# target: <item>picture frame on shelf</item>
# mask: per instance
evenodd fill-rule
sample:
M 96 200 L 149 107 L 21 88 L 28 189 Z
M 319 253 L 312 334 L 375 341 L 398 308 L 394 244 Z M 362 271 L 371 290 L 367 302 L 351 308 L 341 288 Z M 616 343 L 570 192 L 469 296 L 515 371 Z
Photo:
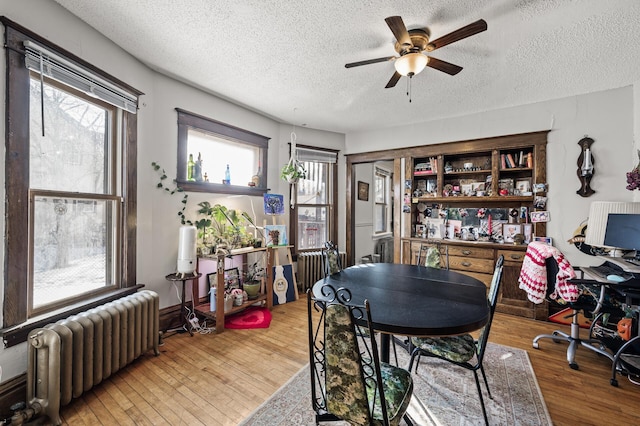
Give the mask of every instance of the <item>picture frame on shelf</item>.
M 522 228 L 522 224 L 512 223 L 508 223 L 503 225 L 503 237 L 505 243 L 514 243 L 516 234 L 522 234 L 523 232 Z
M 526 223 L 522 225 L 524 238 L 524 243 L 528 244 L 532 241 L 532 237 L 533 225 L 530 223 Z
M 229 289 L 240 288 L 240 276 L 238 267 L 235 267 L 224 270 L 224 275 L 225 289 Z M 210 289 L 217 286 L 217 272 L 207 274 L 207 281 Z

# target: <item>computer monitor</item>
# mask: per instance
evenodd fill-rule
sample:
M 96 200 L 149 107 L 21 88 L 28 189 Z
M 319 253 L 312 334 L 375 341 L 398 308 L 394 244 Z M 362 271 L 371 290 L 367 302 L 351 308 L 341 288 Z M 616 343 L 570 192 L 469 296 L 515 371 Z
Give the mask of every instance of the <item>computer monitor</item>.
M 604 245 L 622 249 L 640 251 L 640 214 L 628 214 L 610 213 L 608 218 L 604 240 Z

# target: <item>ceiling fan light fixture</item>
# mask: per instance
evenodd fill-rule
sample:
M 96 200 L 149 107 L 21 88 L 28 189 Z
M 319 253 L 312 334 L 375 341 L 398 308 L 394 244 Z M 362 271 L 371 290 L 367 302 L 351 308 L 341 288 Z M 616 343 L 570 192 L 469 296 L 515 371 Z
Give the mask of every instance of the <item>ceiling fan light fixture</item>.
M 421 72 L 426 66 L 428 62 L 428 57 L 420 53 L 413 52 L 415 53 L 408 53 L 395 60 L 394 64 L 396 71 L 403 76 L 415 75 Z

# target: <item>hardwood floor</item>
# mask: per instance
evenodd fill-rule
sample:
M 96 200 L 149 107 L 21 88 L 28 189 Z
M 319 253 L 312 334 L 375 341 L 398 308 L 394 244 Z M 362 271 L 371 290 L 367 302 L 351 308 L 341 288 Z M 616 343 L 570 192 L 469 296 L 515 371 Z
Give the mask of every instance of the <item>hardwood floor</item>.
M 247 416 L 308 362 L 307 347 L 306 304 L 302 297 L 299 301 L 274 307 L 272 324 L 269 329 L 227 330 L 220 335 L 212 334 L 202 335 L 176 334 L 166 337 L 159 357 L 147 354 L 62 409 L 63 425 L 156 425 L 160 424 L 183 425 L 235 425 Z M 581 370 L 571 370 L 566 361 L 566 344 L 555 344 L 549 340 L 542 340 L 538 351 L 530 346 L 534 336 L 560 328 L 568 332 L 568 327 L 501 314 L 496 314 L 489 341 L 527 350 L 554 425 L 640 424 L 640 388 L 619 375 L 619 388 L 609 385 L 611 364 L 609 360 L 590 351 L 579 349 L 577 359 Z

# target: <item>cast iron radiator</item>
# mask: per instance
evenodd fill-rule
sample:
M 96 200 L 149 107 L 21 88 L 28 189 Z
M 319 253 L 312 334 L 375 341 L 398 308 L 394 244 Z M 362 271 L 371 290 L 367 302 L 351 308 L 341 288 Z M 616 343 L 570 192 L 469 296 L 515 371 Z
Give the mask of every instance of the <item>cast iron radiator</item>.
M 322 251 L 310 251 L 306 252 L 299 252 L 297 259 L 297 282 L 300 290 L 304 292 L 319 280 L 324 277 L 324 259 Z M 340 252 L 341 261 L 343 268 L 346 267 L 346 253 Z
M 34 408 L 38 415 L 47 415 L 52 423 L 57 425 L 61 424 L 59 409 L 133 361 L 143 353 L 151 349 L 158 355 L 159 333 L 159 295 L 146 289 L 130 295 L 37 329 L 32 330 L 28 337 L 27 404 L 30 408 Z

